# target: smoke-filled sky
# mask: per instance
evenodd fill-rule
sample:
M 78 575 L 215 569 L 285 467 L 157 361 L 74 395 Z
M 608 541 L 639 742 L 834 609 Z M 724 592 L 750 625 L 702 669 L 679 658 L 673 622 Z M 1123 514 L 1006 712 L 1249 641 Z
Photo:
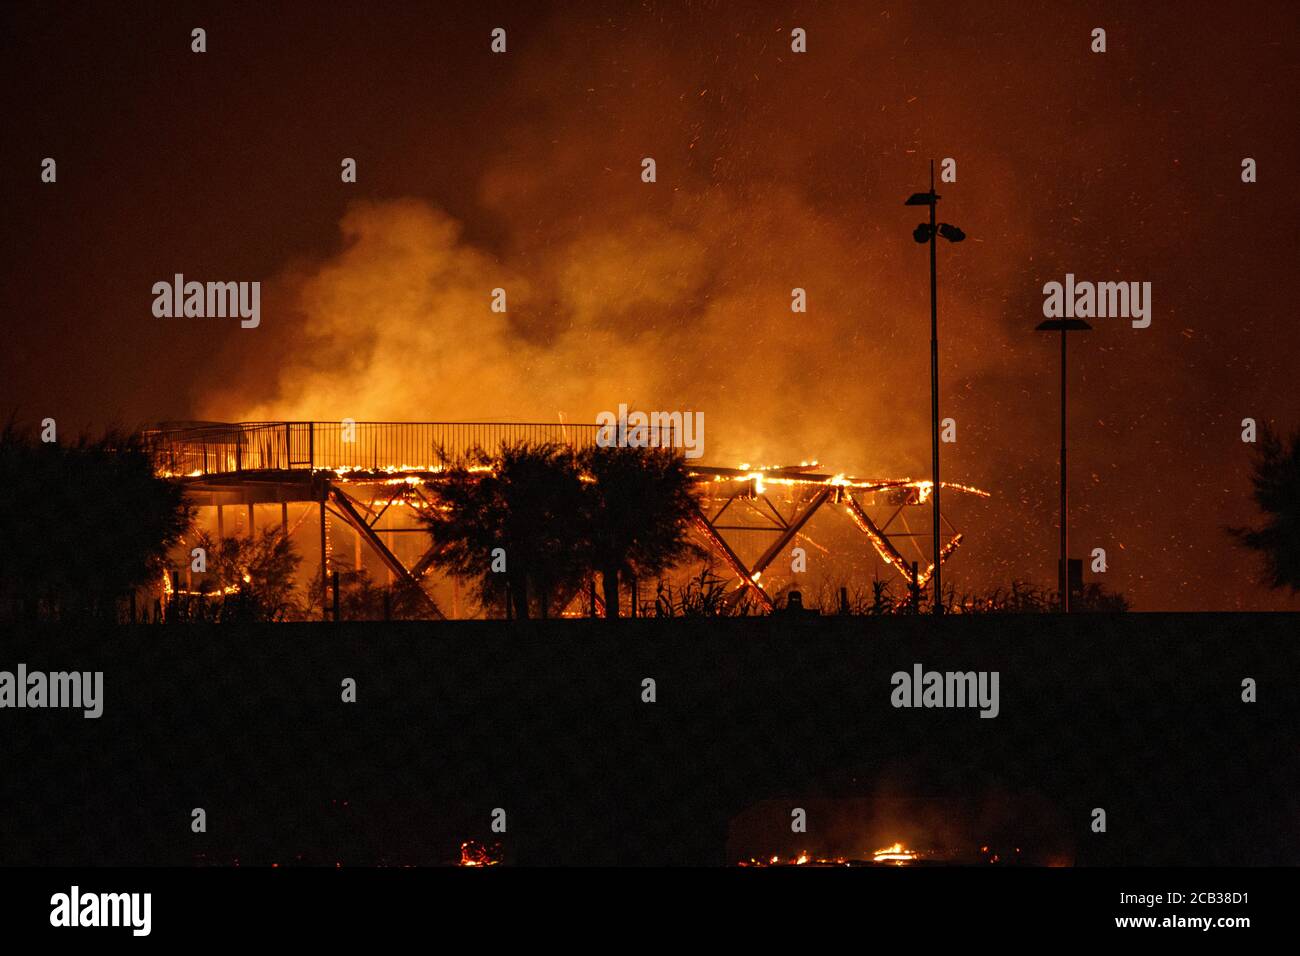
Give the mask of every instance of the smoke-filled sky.
M 341 5 L 158 4 L 155 10 L 44 6 L 3 13 L 4 343 L 0 400 L 22 421 L 54 416 L 65 431 L 179 418 L 590 421 L 602 409 L 703 410 L 708 463 L 824 461 L 831 470 L 876 477 L 929 474 L 928 255 L 910 236 L 921 215 L 901 201 L 927 184 L 929 159 L 955 158 L 957 182 L 940 184 L 940 219 L 961 225 L 969 240 L 940 251 L 941 413 L 957 421 L 957 443 L 944 446 L 945 477 L 991 490 L 991 501 L 953 501 L 953 519 L 968 537 L 944 578 L 963 587 L 1055 578 L 1058 341 L 1035 333 L 1048 280 L 1151 282 L 1151 328 L 1103 318 L 1071 345 L 1072 540 L 1076 556 L 1104 547 L 1111 567 L 1102 581 L 1145 609 L 1293 608 L 1257 585 L 1258 565 L 1223 530 L 1254 519 L 1242 418 L 1300 428 L 1293 273 L 1298 254 L 1295 4 L 476 3 Z M 262 281 L 261 326 L 242 330 L 237 319 L 156 319 L 151 286 L 179 273 L 199 281 Z M 807 289 L 808 313 L 791 313 L 792 288 Z M 340 182 L 342 158 L 357 159 L 358 182 Z M 190 52 L 192 28 L 207 29 L 207 53 Z M 57 159 L 57 184 L 39 181 L 45 156 Z M 492 28 L 507 30 L 507 53 L 489 51 Z M 1241 182 L 1242 158 L 1258 161 L 1258 183 Z M 807 30 L 807 53 L 791 52 L 793 28 Z M 641 182 L 642 158 L 656 159 L 657 182 Z M 1107 52 L 1090 52 L 1094 27 L 1106 29 Z M 488 308 L 496 287 L 507 290 L 506 314 Z

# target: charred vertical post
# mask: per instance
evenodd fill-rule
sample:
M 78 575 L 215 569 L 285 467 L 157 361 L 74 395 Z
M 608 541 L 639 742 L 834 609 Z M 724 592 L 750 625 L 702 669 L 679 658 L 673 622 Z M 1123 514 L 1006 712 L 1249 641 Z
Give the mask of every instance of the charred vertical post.
M 319 506 L 320 549 L 321 579 L 321 607 L 322 621 L 328 620 L 327 590 L 328 584 L 326 511 L 327 484 L 322 480 L 320 491 Z

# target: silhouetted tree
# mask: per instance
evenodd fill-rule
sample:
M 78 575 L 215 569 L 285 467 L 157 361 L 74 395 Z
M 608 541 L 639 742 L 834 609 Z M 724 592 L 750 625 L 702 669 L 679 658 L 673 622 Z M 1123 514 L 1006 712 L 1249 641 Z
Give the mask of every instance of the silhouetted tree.
M 29 613 L 65 617 L 87 615 L 116 616 L 119 599 L 143 585 L 161 580 L 168 552 L 188 529 L 194 515 L 179 484 L 157 477 L 149 451 L 138 437 L 111 430 L 96 441 L 83 437 L 70 444 L 40 442 L 11 423 L 0 432 L 0 596 L 25 607 Z
M 364 568 L 354 569 L 346 561 L 336 558 L 335 562 L 339 575 L 340 601 L 340 618 L 345 621 L 424 620 L 430 617 L 431 600 L 414 581 L 399 579 L 389 586 L 375 583 Z M 320 607 L 320 575 L 318 570 L 314 578 L 317 597 L 315 606 Z
M 1264 559 L 1264 581 L 1273 589 L 1289 588 L 1293 594 L 1300 590 L 1300 430 L 1285 440 L 1265 424 L 1259 431 L 1256 454 L 1252 469 L 1253 498 L 1265 516 L 1265 522 L 1257 528 L 1241 527 L 1230 528 L 1229 532 L 1244 546 L 1259 553 Z
M 198 589 L 205 594 L 220 594 L 222 620 L 241 620 L 278 621 L 295 615 L 299 610 L 294 591 L 294 578 L 302 557 L 293 548 L 290 538 L 279 528 L 267 527 L 253 537 L 228 537 L 216 542 L 205 530 L 196 537 L 195 546 L 204 548 L 207 555 L 207 571 L 198 583 Z
M 451 467 L 438 489 L 438 505 L 422 516 L 437 548 L 434 565 L 476 585 L 483 606 L 501 605 L 503 591 L 518 617 L 529 618 L 531 604 L 546 618 L 558 595 L 573 594 L 584 578 L 583 486 L 572 450 L 558 444 L 503 444 L 496 457 L 476 448 L 465 463 Z
M 682 456 L 672 450 L 593 446 L 583 451 L 579 459 L 583 470 L 590 480 L 585 484 L 587 534 L 590 566 L 601 573 L 606 616 L 613 619 L 619 616 L 619 582 L 630 577 L 647 578 L 657 575 L 699 550 L 689 542 L 690 524 L 696 508 L 691 479 Z

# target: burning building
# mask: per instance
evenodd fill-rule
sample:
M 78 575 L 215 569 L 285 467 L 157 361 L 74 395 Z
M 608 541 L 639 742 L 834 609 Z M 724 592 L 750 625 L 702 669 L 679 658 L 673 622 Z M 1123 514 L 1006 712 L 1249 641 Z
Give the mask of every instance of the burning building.
M 336 569 L 370 570 L 425 597 L 430 616 L 468 617 L 485 613 L 464 597 L 456 581 L 429 574 L 437 551 L 417 521 L 420 512 L 436 506 L 438 482 L 474 448 L 495 448 L 503 442 L 553 442 L 581 449 L 596 441 L 599 426 L 567 424 L 340 422 L 185 423 L 165 425 L 149 433 L 162 473 L 183 483 L 200 514 L 200 525 L 221 538 L 251 536 L 258 527 L 277 526 L 307 554 L 316 554 L 321 612 L 329 611 L 327 594 Z M 810 521 L 822 510 L 843 512 L 849 521 L 840 527 L 838 542 L 849 555 L 844 569 L 868 562 L 918 592 L 926 587 L 935 567 L 917 542 L 924 540 L 908 516 L 929 500 L 932 483 L 908 478 L 872 479 L 833 473 L 814 462 L 795 465 L 727 467 L 690 463 L 698 500 L 693 527 L 710 556 L 731 576 L 727 601 L 749 600 L 757 610 L 772 611 L 780 594 L 806 566 L 807 548 L 831 558 L 833 547 L 811 532 Z M 946 519 L 942 562 L 960 546 L 963 537 Z M 987 491 L 947 482 L 944 487 L 975 497 L 988 497 Z M 836 609 L 847 610 L 847 588 L 830 597 Z M 581 613 L 582 596 L 574 596 L 570 613 Z M 787 559 L 796 549 L 803 549 L 803 562 Z

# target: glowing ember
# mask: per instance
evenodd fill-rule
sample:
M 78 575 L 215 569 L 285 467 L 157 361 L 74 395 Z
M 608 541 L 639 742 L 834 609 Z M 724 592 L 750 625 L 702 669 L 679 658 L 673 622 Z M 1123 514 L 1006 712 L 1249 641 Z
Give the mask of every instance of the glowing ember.
M 461 844 L 461 856 L 459 865 L 465 867 L 480 867 L 497 865 L 501 862 L 499 858 L 500 848 L 499 844 L 491 848 L 472 840 Z
M 742 867 L 755 867 L 798 866 L 813 865 L 817 866 L 840 865 L 849 865 L 851 862 L 842 857 L 834 858 L 815 857 L 805 850 L 801 852 L 796 856 L 783 859 L 780 855 L 773 855 L 769 858 L 763 859 L 752 858 L 739 861 L 738 865 Z

